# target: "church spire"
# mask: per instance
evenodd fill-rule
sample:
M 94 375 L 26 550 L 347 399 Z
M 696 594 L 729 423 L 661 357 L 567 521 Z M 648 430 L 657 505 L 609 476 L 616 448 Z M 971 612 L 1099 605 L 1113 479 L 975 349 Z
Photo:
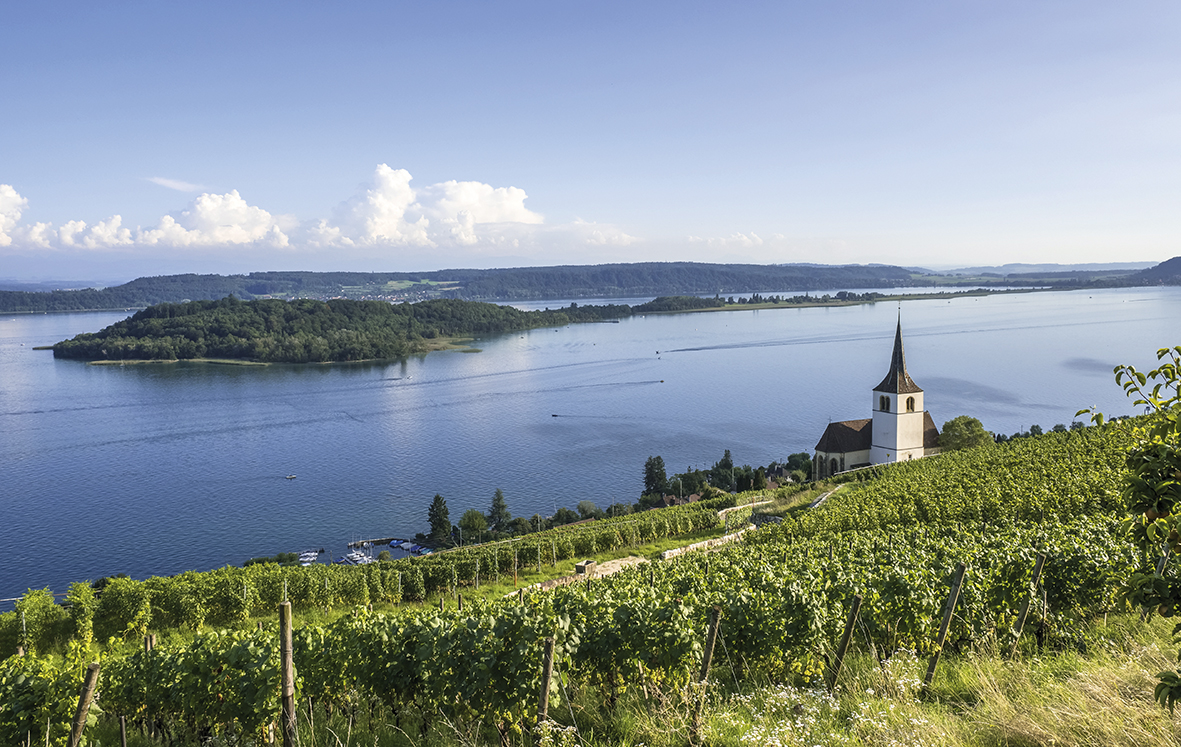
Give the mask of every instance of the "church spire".
M 921 392 L 921 388 L 917 386 L 906 371 L 900 317 L 899 315 L 890 368 L 886 376 L 874 391 L 899 394 Z

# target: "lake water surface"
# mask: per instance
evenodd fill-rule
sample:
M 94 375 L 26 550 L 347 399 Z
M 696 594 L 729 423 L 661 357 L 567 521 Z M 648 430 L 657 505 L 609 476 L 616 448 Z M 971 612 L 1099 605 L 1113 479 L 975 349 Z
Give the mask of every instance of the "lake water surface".
M 862 306 L 663 315 L 510 334 L 478 341 L 479 353 L 442 352 L 389 364 L 245 367 L 192 364 L 101 366 L 57 359 L 32 347 L 101 328 L 127 315 L 123 313 L 0 316 L 0 598 L 47 586 L 61 593 L 70 582 L 123 572 L 138 578 L 241 563 L 250 556 L 325 547 L 339 555 L 347 541 L 366 537 L 407 536 L 426 529 L 426 508 L 435 492 L 446 496 L 453 522 L 468 508 L 487 509 L 496 488 L 503 488 L 513 515 L 545 514 L 588 498 L 601 505 L 638 498 L 645 458 L 661 454 L 670 472 L 711 465 L 729 448 L 737 464 L 761 465 L 813 448 L 828 421 L 870 416 L 872 389 L 888 369 L 898 302 Z M 988 429 L 1005 433 L 1071 422 L 1077 409 L 1095 404 L 1109 414 L 1132 412 L 1110 372 L 1117 362 L 1152 368 L 1157 348 L 1181 343 L 1181 287 L 1017 294 L 933 301 L 900 303 L 909 372 L 926 393 L 926 404 L 937 425 L 963 413 L 978 417 Z

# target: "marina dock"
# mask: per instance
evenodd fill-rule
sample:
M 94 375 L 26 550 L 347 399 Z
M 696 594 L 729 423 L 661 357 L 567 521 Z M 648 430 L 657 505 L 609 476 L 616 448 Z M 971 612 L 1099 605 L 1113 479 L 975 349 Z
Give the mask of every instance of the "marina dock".
M 383 538 L 360 540 L 347 543 L 348 549 L 357 549 L 369 546 L 379 546 L 383 545 L 387 546 L 392 542 L 400 543 L 407 542 L 418 544 L 414 539 L 408 539 L 392 537 Z

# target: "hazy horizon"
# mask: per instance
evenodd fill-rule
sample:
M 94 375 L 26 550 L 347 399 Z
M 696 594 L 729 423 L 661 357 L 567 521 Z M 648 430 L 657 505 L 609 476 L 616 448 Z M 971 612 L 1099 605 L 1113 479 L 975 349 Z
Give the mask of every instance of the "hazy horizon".
M 1032 271 L 1055 271 L 1137 269 L 1154 267 L 1160 262 L 1113 262 L 1049 263 L 1035 264 L 1024 262 L 1013 262 L 997 266 L 942 266 L 921 268 L 917 267 L 906 268 L 947 274 L 962 273 L 980 274 L 998 271 L 1002 274 Z M 110 277 L 94 277 L 36 276 L 32 277 L 0 276 L 0 290 L 5 289 L 2 285 L 21 286 L 20 290 L 36 289 L 41 290 L 115 286 L 144 277 L 160 275 L 186 275 L 190 271 L 177 271 L 177 273 L 145 273 L 137 275 Z M 252 273 L 272 273 L 276 271 L 322 271 L 326 273 L 354 270 L 307 270 L 303 268 L 245 270 L 235 273 L 200 273 L 207 275 L 248 275 Z M 356 270 L 377 273 L 400 271 L 427 273 L 435 270 L 418 269 L 414 270 Z M 529 266 L 510 266 L 506 264 L 499 269 L 513 269 L 517 267 L 564 267 L 533 264 Z M 822 262 L 801 262 L 810 266 L 825 266 Z M 466 270 L 475 268 L 448 267 L 441 270 Z M 881 262 L 868 262 L 866 266 L 875 266 Z M 677 262 L 680 260 L 667 260 L 667 262 Z

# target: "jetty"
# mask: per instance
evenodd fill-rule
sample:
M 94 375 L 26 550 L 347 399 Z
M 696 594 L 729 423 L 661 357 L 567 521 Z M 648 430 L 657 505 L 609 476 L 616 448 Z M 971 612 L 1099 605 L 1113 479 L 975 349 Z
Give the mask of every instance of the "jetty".
M 347 543 L 348 549 L 359 549 L 368 546 L 390 545 L 391 542 L 399 543 L 408 542 L 415 544 L 422 544 L 411 538 L 409 539 L 392 537 L 383 538 L 360 540 Z

